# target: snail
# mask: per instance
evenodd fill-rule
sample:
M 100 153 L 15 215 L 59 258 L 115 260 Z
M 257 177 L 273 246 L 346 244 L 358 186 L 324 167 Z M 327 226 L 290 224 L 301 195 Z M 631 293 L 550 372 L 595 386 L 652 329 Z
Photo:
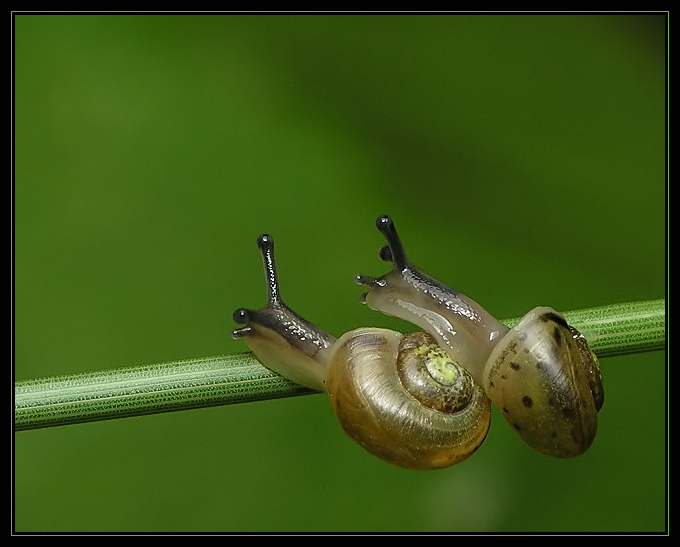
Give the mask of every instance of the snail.
M 264 366 L 297 383 L 329 394 L 331 406 L 345 432 L 369 452 L 393 464 L 412 469 L 437 469 L 462 461 L 476 450 L 486 437 L 490 422 L 490 403 L 483 391 L 463 368 L 454 363 L 429 334 L 423 332 L 406 335 L 382 328 L 362 328 L 351 331 L 337 339 L 300 317 L 283 303 L 280 294 L 272 237 L 265 234 L 257 239 L 262 256 L 267 282 L 267 306 L 259 310 L 237 309 L 233 319 L 244 326 L 233 331 L 233 338 L 242 338 Z
M 529 446 L 554 457 L 572 457 L 584 453 L 593 442 L 597 427 L 597 413 L 605 400 L 599 363 L 582 335 L 552 308 L 533 308 L 510 330 L 473 300 L 421 272 L 409 262 L 392 220 L 384 215 L 375 222 L 388 243 L 380 251 L 380 258 L 393 264 L 392 270 L 381 277 L 357 276 L 356 282 L 369 288 L 361 300 L 371 308 L 406 320 L 425 330 L 405 335 L 384 329 L 360 327 L 336 339 L 295 314 L 281 299 L 271 236 L 263 235 L 258 240 L 267 279 L 267 306 L 260 310 L 237 309 L 233 319 L 244 326 L 233 331 L 233 338 L 242 338 L 264 366 L 298 383 L 329 394 L 333 410 L 347 434 L 373 454 L 399 466 L 417 469 L 438 469 L 464 460 L 483 443 L 490 424 L 490 399 Z

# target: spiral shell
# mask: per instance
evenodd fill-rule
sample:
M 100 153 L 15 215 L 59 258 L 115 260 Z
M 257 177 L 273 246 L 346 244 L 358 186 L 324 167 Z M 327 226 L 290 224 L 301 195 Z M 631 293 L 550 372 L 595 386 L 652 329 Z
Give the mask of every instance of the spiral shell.
M 422 332 L 405 335 L 385 329 L 363 328 L 350 332 L 338 339 L 330 360 L 327 386 L 333 410 L 346 433 L 371 453 L 394 464 L 413 469 L 434 469 L 449 466 L 466 458 L 480 446 L 489 430 L 490 404 L 482 389 L 473 382 L 470 376 L 443 351 L 429 334 Z

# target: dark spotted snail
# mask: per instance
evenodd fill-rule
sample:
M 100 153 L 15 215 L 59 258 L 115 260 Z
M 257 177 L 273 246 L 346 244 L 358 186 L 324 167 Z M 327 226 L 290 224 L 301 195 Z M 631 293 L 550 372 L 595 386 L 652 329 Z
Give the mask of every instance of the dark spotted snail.
M 260 310 L 237 309 L 233 319 L 244 326 L 233 331 L 233 338 L 243 338 L 263 365 L 295 382 L 329 394 L 333 410 L 346 433 L 370 452 L 394 464 L 413 469 L 434 469 L 452 465 L 471 455 L 485 439 L 490 423 L 490 398 L 527 444 L 553 457 L 577 457 L 589 448 L 596 434 L 598 412 L 604 400 L 600 367 L 585 338 L 554 310 L 542 307 L 533 309 L 511 330 L 471 299 L 419 271 L 408 260 L 391 218 L 379 217 L 376 223 L 388 242 L 379 252 L 382 259 L 393 263 L 392 271 L 378 278 L 357 275 L 356 281 L 370 289 L 362 299 L 371 308 L 409 321 L 426 331 L 406 335 L 381 328 L 359 328 L 336 339 L 303 319 L 284 304 L 280 296 L 272 238 L 263 234 L 258 240 L 267 279 L 267 306 Z

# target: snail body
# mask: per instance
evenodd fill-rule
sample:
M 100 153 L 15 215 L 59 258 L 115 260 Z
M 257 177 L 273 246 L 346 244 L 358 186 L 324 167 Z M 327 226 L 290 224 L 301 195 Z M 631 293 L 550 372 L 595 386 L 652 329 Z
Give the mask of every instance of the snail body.
M 384 329 L 366 328 L 353 330 L 336 339 L 297 315 L 281 301 L 271 236 L 263 235 L 258 240 L 267 279 L 267 307 L 254 311 L 241 308 L 234 313 L 234 321 L 246 325 L 233 331 L 234 338 L 243 338 L 263 365 L 298 383 L 329 394 L 332 409 L 347 434 L 373 454 L 399 466 L 417 469 L 436 469 L 460 462 L 476 450 L 486 438 L 490 421 L 490 399 L 527 444 L 553 457 L 569 457 L 581 454 L 592 444 L 597 426 L 597 413 L 603 402 L 602 380 L 598 362 L 583 336 L 567 324 L 562 316 L 550 308 L 534 308 L 511 330 L 473 300 L 419 271 L 408 260 L 390 217 L 379 217 L 376 224 L 388 242 L 380 251 L 381 258 L 394 264 L 391 271 L 380 277 L 357 276 L 356 282 L 370 288 L 361 300 L 371 308 L 409 321 L 426 331 L 405 335 Z
M 275 263 L 273 241 L 269 235 L 262 235 L 258 240 L 267 279 L 267 306 L 259 310 L 238 309 L 234 314 L 235 322 L 246 325 L 233 331 L 233 338 L 243 338 L 260 362 L 268 368 L 302 385 L 328 393 L 333 411 L 346 433 L 369 452 L 395 465 L 413 469 L 437 469 L 462 461 L 480 446 L 487 434 L 490 423 L 490 403 L 483 390 L 460 365 L 455 364 L 429 333 L 420 332 L 407 335 L 381 328 L 362 328 L 351 331 L 336 339 L 296 314 L 281 300 Z

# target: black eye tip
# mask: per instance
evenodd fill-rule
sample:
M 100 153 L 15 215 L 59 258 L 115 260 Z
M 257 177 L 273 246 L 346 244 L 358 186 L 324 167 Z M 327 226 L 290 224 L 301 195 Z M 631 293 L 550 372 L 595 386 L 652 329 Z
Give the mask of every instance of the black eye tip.
M 257 242 L 258 247 L 263 250 L 267 249 L 271 249 L 273 245 L 273 238 L 268 234 L 263 234 L 258 237 Z
M 376 226 L 379 231 L 383 232 L 386 230 L 391 230 L 393 226 L 393 222 L 390 216 L 386 215 L 382 215 L 377 218 L 376 222 Z
M 240 308 L 235 310 L 233 314 L 233 319 L 235 323 L 242 324 L 247 324 L 250 320 L 250 315 L 249 310 L 244 308 Z
M 403 269 L 409 266 L 402 243 L 398 235 L 392 219 L 387 215 L 382 215 L 376 221 L 376 225 L 378 229 L 383 235 L 387 241 L 387 245 L 381 249 L 379 255 L 382 260 L 392 262 L 398 269 Z

